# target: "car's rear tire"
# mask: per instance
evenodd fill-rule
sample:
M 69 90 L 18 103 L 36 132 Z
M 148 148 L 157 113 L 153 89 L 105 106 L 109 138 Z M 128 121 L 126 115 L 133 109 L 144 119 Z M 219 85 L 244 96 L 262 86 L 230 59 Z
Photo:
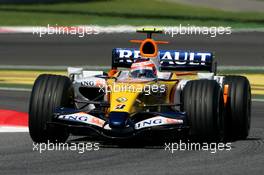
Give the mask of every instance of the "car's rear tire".
M 248 135 L 250 130 L 251 110 L 251 89 L 250 84 L 247 78 L 242 76 L 226 76 L 224 79 L 224 84 L 228 84 L 228 95 L 227 102 L 225 108 L 225 113 L 226 127 L 227 125 L 225 132 L 227 138 L 232 139 L 246 139 Z
M 223 138 L 223 117 L 222 113 L 223 107 L 223 96 L 221 88 L 217 82 L 213 80 L 193 80 L 186 83 L 184 88 L 183 95 L 183 109 L 186 113 L 187 118 L 190 128 L 190 133 L 191 138 L 195 139 L 211 141 L 215 141 L 219 140 Z
M 52 127 L 47 125 L 47 122 L 51 122 L 53 120 L 52 115 L 56 107 L 72 107 L 72 99 L 73 95 L 72 84 L 69 78 L 64 76 L 41 74 L 36 80 L 33 87 L 30 100 L 29 109 L 29 132 L 31 137 L 34 142 L 48 142 L 46 141 L 55 142 L 65 142 L 69 135 L 65 127 L 53 126 Z

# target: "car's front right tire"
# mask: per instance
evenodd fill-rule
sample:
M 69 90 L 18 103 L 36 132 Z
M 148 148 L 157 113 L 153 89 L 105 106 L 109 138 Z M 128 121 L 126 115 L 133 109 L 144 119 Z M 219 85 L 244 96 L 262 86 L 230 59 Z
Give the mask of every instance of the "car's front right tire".
M 38 143 L 50 141 L 51 142 L 65 142 L 69 135 L 66 128 L 57 126 L 51 126 L 47 125 L 48 122 L 52 122 L 53 118 L 53 114 L 56 107 L 70 107 L 72 104 L 73 92 L 72 88 L 72 84 L 69 78 L 65 76 L 56 75 L 52 75 L 42 74 L 36 80 L 33 87 L 30 99 L 29 108 L 29 132 L 31 137 L 33 141 Z

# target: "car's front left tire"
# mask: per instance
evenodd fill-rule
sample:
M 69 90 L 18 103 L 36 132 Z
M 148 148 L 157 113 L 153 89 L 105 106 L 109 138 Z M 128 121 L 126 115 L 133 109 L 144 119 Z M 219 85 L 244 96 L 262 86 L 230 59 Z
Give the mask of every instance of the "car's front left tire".
M 191 80 L 185 85 L 183 93 L 183 109 L 186 113 L 187 118 L 190 129 L 189 133 L 191 137 L 195 139 L 211 141 L 215 141 L 219 140 L 223 138 L 223 113 L 222 115 L 223 107 L 223 94 L 221 88 L 217 82 L 213 80 Z
M 226 76 L 224 79 L 224 85 L 228 85 L 228 93 L 227 102 L 225 106 L 225 114 L 226 128 L 225 130 L 226 138 L 235 140 L 240 139 L 246 139 L 249 134 L 250 129 L 251 113 L 251 89 L 250 84 L 247 78 L 242 76 Z

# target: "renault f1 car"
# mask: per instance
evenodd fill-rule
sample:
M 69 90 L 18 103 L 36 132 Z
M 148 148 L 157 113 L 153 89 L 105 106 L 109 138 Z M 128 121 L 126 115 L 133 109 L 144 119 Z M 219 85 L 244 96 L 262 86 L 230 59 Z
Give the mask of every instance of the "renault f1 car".
M 251 91 L 248 79 L 242 76 L 232 76 L 216 75 L 217 66 L 212 53 L 208 52 L 195 52 L 172 50 L 158 50 L 158 44 L 166 44 L 166 41 L 157 41 L 152 38 L 152 33 L 162 33 L 162 30 L 145 28 L 137 32 L 147 33 L 147 38 L 143 40 L 130 40 L 140 44 L 140 48 L 114 48 L 112 52 L 112 68 L 108 72 L 83 70 L 83 68 L 68 68 L 68 76 L 42 74 L 35 81 L 31 95 L 29 113 L 29 131 L 33 142 L 41 142 L 54 141 L 65 142 L 70 134 L 77 135 L 84 135 L 96 134 L 110 139 L 135 137 L 150 132 L 177 133 L 183 131 L 187 133 L 186 137 L 209 140 L 215 140 L 228 138 L 237 139 L 244 139 L 249 135 L 251 112 Z M 156 70 L 149 69 L 145 62 L 139 60 L 152 61 L 155 66 Z M 146 64 L 143 72 L 140 68 Z M 134 63 L 134 70 L 131 72 Z

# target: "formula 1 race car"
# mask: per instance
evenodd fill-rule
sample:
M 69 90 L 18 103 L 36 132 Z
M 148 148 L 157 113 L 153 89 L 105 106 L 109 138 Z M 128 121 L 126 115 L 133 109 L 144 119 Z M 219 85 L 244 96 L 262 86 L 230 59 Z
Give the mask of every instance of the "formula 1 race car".
M 130 40 L 141 45 L 139 49 L 129 48 L 114 48 L 112 52 L 112 67 L 108 72 L 98 71 L 89 71 L 82 68 L 68 68 L 68 76 L 42 74 L 35 81 L 31 95 L 29 113 L 29 131 L 33 142 L 65 142 L 70 134 L 86 136 L 92 133 L 111 139 L 120 138 L 128 138 L 149 133 L 177 133 L 184 131 L 187 137 L 205 140 L 240 139 L 244 139 L 249 135 L 251 115 L 251 90 L 248 78 L 241 76 L 225 76 L 216 74 L 216 63 L 211 52 L 191 52 L 172 50 L 158 50 L 158 44 L 166 44 L 166 41 L 155 41 L 152 37 L 152 33 L 163 33 L 161 29 L 143 29 L 137 31 L 143 33 L 147 33 L 147 38 L 143 40 Z

